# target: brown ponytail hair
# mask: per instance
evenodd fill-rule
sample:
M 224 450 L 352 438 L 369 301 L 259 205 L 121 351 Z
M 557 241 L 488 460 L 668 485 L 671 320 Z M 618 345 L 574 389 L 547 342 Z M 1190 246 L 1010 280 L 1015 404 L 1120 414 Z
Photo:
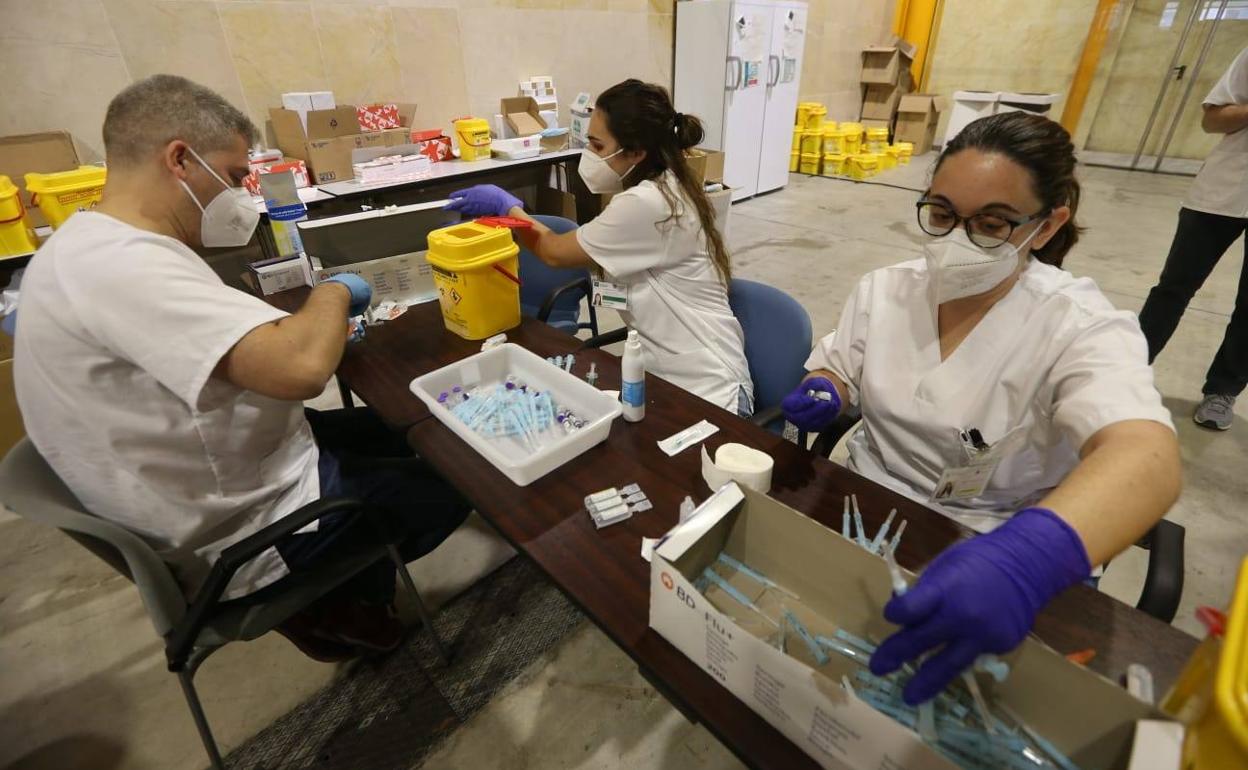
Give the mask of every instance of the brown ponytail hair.
M 696 117 L 676 112 L 666 88 L 629 78 L 598 95 L 594 108 L 603 112 L 608 129 L 623 149 L 631 151 L 644 150 L 647 156 L 625 179 L 625 186 L 631 187 L 644 180 L 654 180 L 673 213 L 667 222 L 676 216 L 678 203 L 675 191 L 669 189 L 662 179 L 666 172 L 671 171 L 683 195 L 695 208 L 706 240 L 708 253 L 720 279 L 726 287 L 731 277 L 730 256 L 715 223 L 714 212 L 702 185 L 696 178 L 683 152 L 700 144 L 704 137 L 703 123 Z
M 1069 207 L 1071 214 L 1069 219 L 1041 249 L 1032 249 L 1032 254 L 1041 262 L 1060 267 L 1066 255 L 1078 240 L 1083 228 L 1076 223 L 1076 216 L 1081 194 L 1080 184 L 1075 176 L 1076 158 L 1070 135 L 1061 125 L 1043 116 L 1016 110 L 983 118 L 973 121 L 945 146 L 933 169 L 933 176 L 946 159 L 965 149 L 974 149 L 1006 156 L 1029 171 L 1034 192 L 1047 211 L 1063 206 Z

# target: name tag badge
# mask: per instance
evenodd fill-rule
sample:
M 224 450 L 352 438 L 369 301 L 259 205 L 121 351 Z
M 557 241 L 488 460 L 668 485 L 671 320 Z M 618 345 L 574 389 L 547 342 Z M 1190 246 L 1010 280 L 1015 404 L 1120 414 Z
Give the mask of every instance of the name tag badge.
M 993 474 L 1002 460 L 1017 451 L 1025 441 L 1026 431 L 1022 425 L 1012 430 L 991 446 L 983 444 L 977 430 L 972 435 L 980 442 L 977 447 L 966 431 L 961 434 L 966 461 L 963 466 L 945 469 L 938 480 L 931 501 L 939 501 L 973 499 L 983 494 Z
M 628 310 L 628 286 L 601 280 L 592 280 L 591 302 L 593 306 L 619 310 Z

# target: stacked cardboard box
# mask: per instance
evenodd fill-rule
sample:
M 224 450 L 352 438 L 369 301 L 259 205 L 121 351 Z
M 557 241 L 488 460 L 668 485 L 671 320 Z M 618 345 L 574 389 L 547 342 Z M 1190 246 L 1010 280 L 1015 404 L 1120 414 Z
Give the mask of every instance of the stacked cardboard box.
M 331 109 L 309 110 L 305 113 L 283 107 L 270 109 L 270 117 L 277 144 L 284 156 L 304 160 L 316 185 L 353 179 L 352 150 L 394 146 L 411 142 L 411 127 L 416 105 L 399 103 L 394 105 L 397 109 L 401 128 L 362 132 L 356 107 L 352 105 L 339 105 Z
M 865 128 L 884 127 L 891 131 L 901 98 L 912 90 L 911 65 L 915 48 L 897 37 L 885 45 L 863 48 L 861 84 L 863 89 L 863 101 L 860 119 Z
M 945 107 L 944 97 L 928 94 L 909 94 L 902 97 L 898 106 L 897 123 L 894 142 L 909 142 L 913 144 L 912 156 L 917 156 L 929 151 L 932 147 L 941 112 Z

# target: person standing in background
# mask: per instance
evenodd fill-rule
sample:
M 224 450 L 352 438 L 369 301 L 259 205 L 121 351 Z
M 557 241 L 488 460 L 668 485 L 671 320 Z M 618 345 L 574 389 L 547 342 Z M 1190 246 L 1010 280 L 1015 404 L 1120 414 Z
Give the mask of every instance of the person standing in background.
M 1177 230 L 1158 284 L 1152 288 L 1138 319 L 1148 342 L 1150 364 L 1167 344 L 1188 304 L 1228 248 L 1248 230 L 1248 48 L 1243 49 L 1203 102 L 1203 131 L 1225 135 L 1202 166 L 1179 213 Z M 1241 269 L 1235 307 L 1221 345 L 1208 370 L 1202 391 L 1204 395 L 1192 418 L 1200 426 L 1227 431 L 1232 425 L 1234 401 L 1248 383 L 1248 273 Z

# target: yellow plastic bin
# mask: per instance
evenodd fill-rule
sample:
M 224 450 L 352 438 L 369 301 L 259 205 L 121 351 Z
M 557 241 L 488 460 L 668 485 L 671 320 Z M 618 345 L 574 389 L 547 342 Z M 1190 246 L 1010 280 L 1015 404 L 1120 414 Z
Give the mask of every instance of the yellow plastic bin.
M 897 151 L 897 156 L 899 165 L 908 165 L 911 159 L 913 150 L 913 144 L 909 142 L 896 142 L 893 146 Z
M 884 151 L 876 154 L 879 161 L 879 171 L 884 171 L 896 168 L 897 164 L 897 158 L 896 151 L 890 147 L 886 147 Z
M 431 232 L 428 236 L 428 250 L 426 258 L 432 267 L 446 328 L 465 339 L 480 340 L 517 326 L 521 322 L 518 271 L 518 248 L 509 229 L 472 222 L 464 222 Z
M 20 192 L 8 176 L 0 175 L 0 255 L 9 256 L 28 253 L 36 250 L 38 243 L 29 215 L 20 198 Z
M 76 211 L 92 209 L 100 199 L 106 179 L 106 169 L 98 166 L 80 166 L 77 170 L 51 173 L 25 173 L 26 188 L 31 194 L 32 204 L 37 205 L 52 228 L 57 228 Z
M 800 152 L 797 150 L 793 150 L 790 154 L 789 172 L 794 173 L 799 170 L 800 158 Z
M 845 136 L 844 131 L 838 128 L 831 130 L 825 130 L 823 137 L 823 151 L 825 154 L 845 154 Z
M 863 150 L 863 126 L 859 123 L 852 123 L 849 122 L 840 124 L 840 129 L 844 135 L 845 146 L 844 150 L 845 154 L 851 155 L 860 154 Z
M 805 131 L 804 125 L 794 126 L 793 132 L 792 151 L 800 151 L 802 137 Z
M 866 129 L 865 134 L 867 152 L 878 154 L 883 153 L 889 142 L 889 136 L 888 129 L 883 127 L 874 127 Z
M 822 154 L 823 136 L 822 132 L 808 130 L 803 132 L 801 142 L 800 150 L 803 155 L 812 154 Z
M 799 171 L 804 174 L 817 175 L 820 171 L 821 154 L 817 153 L 802 153 L 800 157 Z
M 1230 609 L 1226 617 L 1205 607 L 1198 611 L 1198 617 L 1204 612 L 1209 634 L 1197 649 L 1161 705 L 1162 709 L 1186 724 L 1186 732 L 1183 749 L 1182 770 L 1218 770 L 1248 767 L 1248 558 L 1242 562 Z
M 462 118 L 454 121 L 453 127 L 458 141 L 461 160 L 470 161 L 489 159 L 491 155 L 491 137 L 489 124 L 487 120 L 479 118 Z
M 843 154 L 833 153 L 824 154 L 822 173 L 823 176 L 831 176 L 844 175 L 846 172 L 845 167 L 847 156 Z
M 818 105 L 817 103 L 807 102 L 800 102 L 797 107 L 795 125 L 798 129 L 805 130 L 810 113 L 811 108 Z
M 873 154 L 856 154 L 849 157 L 847 161 L 847 175 L 854 179 L 861 180 L 869 178 L 875 175 L 878 171 L 879 162 L 877 156 Z
M 817 131 L 821 131 L 827 112 L 827 108 L 821 104 L 812 104 L 809 109 L 806 125 L 808 130 Z

